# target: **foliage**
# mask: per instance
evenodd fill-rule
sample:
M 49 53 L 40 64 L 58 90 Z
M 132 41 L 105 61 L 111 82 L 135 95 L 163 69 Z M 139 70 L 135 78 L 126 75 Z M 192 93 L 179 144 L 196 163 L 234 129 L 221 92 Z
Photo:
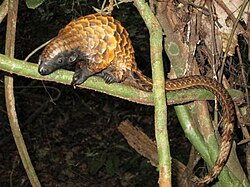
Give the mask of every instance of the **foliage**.
M 45 0 L 26 0 L 26 4 L 28 8 L 34 9 L 40 6 Z

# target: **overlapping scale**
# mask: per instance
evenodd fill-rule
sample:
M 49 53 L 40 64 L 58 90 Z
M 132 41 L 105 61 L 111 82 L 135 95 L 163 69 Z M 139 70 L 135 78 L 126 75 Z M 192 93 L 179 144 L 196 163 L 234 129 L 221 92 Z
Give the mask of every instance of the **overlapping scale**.
M 128 75 L 129 71 L 131 71 L 132 65 L 133 63 L 135 68 L 136 67 L 133 48 L 127 32 L 121 24 L 121 23 L 110 16 L 103 16 L 100 14 L 91 14 L 77 19 L 72 21 L 62 29 L 60 30 L 58 35 L 45 49 L 43 53 L 43 57 L 47 59 L 52 58 L 59 53 L 65 51 L 69 51 L 76 48 L 80 50 L 88 60 L 89 64 L 89 68 L 92 72 L 96 72 L 101 71 L 106 68 L 110 66 L 115 70 L 114 73 L 117 79 L 121 81 L 125 79 Z

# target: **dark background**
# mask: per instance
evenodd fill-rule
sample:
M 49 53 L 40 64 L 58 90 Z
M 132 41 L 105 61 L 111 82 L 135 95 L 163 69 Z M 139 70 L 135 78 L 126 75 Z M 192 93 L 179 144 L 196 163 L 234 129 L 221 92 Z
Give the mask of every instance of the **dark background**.
M 14 75 L 16 109 L 19 122 L 29 153 L 38 176 L 43 186 L 118 186 L 157 186 L 158 172 L 148 161 L 133 150 L 116 128 L 121 121 L 128 119 L 143 130 L 154 140 L 154 111 L 152 107 L 137 104 L 92 91 L 81 89 L 74 89 L 70 86 L 28 79 Z M 51 0 L 45 2 L 38 8 L 34 10 L 27 8 L 24 1 L 20 1 L 19 6 L 16 39 L 16 50 L 15 57 L 22 60 L 33 50 L 56 35 L 60 29 L 66 25 L 69 21 L 82 15 L 94 13 L 92 7 L 101 8 L 101 2 L 92 0 L 65 1 L 61 0 Z M 25 172 L 12 136 L 5 107 L 3 81 L 4 72 L 0 72 L 0 147 L 0 186 L 31 186 Z M 131 3 L 124 3 L 114 8 L 112 15 L 121 22 L 130 34 L 136 53 L 136 60 L 139 67 L 146 75 L 150 76 L 149 35 L 144 23 L 136 9 Z M 186 164 L 189 155 L 190 145 L 186 138 L 185 138 L 172 108 L 170 107 L 168 113 L 168 125 L 171 147 L 171 155 Z M 0 52 L 4 54 L 4 44 L 6 32 L 6 19 L 0 24 Z M 29 61 L 37 63 L 40 50 Z M 58 99 L 51 102 L 51 97 L 55 98 L 60 95 Z

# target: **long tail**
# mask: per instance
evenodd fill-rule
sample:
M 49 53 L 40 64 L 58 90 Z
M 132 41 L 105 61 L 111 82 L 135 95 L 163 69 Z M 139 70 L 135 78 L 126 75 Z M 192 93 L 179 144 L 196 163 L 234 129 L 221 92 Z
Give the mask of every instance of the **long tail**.
M 203 88 L 208 90 L 212 92 L 216 96 L 220 103 L 221 107 L 223 110 L 223 114 L 224 120 L 223 127 L 222 140 L 219 154 L 216 161 L 214 166 L 207 176 L 203 178 L 199 179 L 193 179 L 193 181 L 196 185 L 201 186 L 209 183 L 213 181 L 219 174 L 225 165 L 231 150 L 233 134 L 233 129 L 235 113 L 234 108 L 234 103 L 231 97 L 225 88 L 220 84 L 216 81 L 210 78 L 198 75 L 193 75 L 195 76 L 191 76 L 180 78 L 168 80 L 166 82 L 166 91 L 174 91 L 183 89 L 198 88 Z M 152 91 L 152 80 L 144 75 L 142 74 L 140 70 L 137 70 L 132 73 L 133 78 L 137 85 L 137 88 L 147 91 Z

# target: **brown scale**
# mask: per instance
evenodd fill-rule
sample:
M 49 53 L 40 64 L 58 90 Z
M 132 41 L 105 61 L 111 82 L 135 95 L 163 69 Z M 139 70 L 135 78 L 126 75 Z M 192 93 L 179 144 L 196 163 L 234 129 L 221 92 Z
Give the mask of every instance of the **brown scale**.
M 59 34 L 47 45 L 39 59 L 39 72 L 44 75 L 51 73 L 57 69 L 65 67 L 67 63 L 73 63 L 77 63 L 75 73 L 72 82 L 74 86 L 83 82 L 90 76 L 96 74 L 104 78 L 107 83 L 118 82 L 122 82 L 131 83 L 131 85 L 145 91 L 152 91 L 152 80 L 144 75 L 142 73 L 137 67 L 134 56 L 134 50 L 128 33 L 119 21 L 110 16 L 103 16 L 99 14 L 91 14 L 72 21 L 64 28 L 60 30 Z M 219 155 L 214 166 L 211 170 L 208 175 L 201 179 L 197 180 L 193 180 L 195 184 L 201 186 L 211 182 L 217 177 L 227 161 L 230 151 L 232 143 L 234 116 L 234 104 L 232 99 L 223 86 L 214 80 L 203 76 L 196 75 L 166 81 L 166 91 L 174 91 L 182 89 L 197 88 L 203 88 L 208 90 L 216 95 L 222 107 L 224 116 L 222 139 Z M 59 66 L 55 65 L 56 60 L 60 61 L 59 59 L 61 54 L 66 54 L 67 60 L 66 64 Z M 84 75 L 85 79 L 81 79 Z M 81 80 L 77 82 L 80 78 Z

